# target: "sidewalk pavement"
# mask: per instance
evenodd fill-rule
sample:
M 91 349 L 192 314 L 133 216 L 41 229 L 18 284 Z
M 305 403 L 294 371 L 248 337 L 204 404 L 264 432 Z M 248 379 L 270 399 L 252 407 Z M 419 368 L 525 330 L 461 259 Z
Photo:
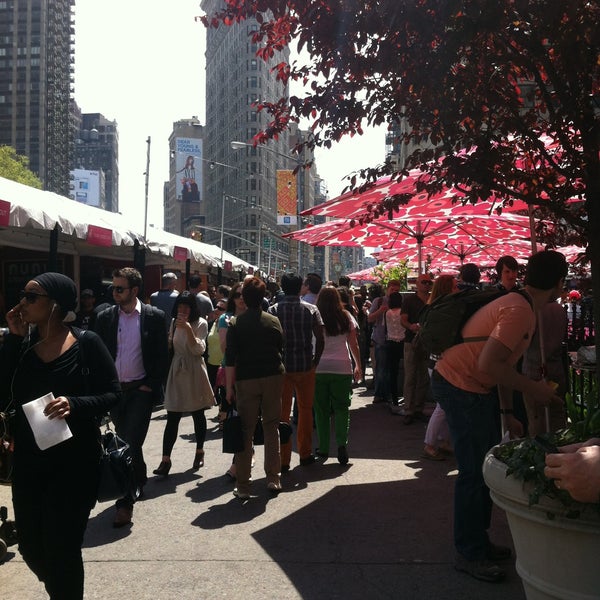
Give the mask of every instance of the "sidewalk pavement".
M 224 475 L 232 456 L 222 454 L 215 409 L 206 412 L 209 422 L 204 469 L 191 473 L 195 445 L 191 418 L 182 418 L 179 437 L 172 456 L 173 466 L 170 476 L 163 481 L 151 475 L 143 500 L 136 504 L 131 528 L 113 529 L 114 506 L 109 502 L 98 504 L 90 518 L 83 547 L 86 599 L 157 600 L 175 599 L 280 600 L 366 599 L 441 600 L 525 600 L 525 595 L 512 560 L 508 565 L 508 579 L 498 584 L 479 582 L 453 569 L 452 519 L 453 485 L 457 470 L 453 458 L 435 463 L 420 458 L 426 424 L 417 422 L 407 426 L 383 404 L 372 404 L 372 393 L 357 387 L 352 400 L 348 466 L 338 465 L 334 448 L 327 462 L 301 467 L 294 452 L 291 471 L 282 477 L 283 491 L 275 498 L 268 496 L 262 464 L 263 448 L 257 447 L 252 499 L 244 503 L 232 496 L 234 484 Z M 11 546 L 5 563 L 0 565 L 0 597 L 4 600 L 35 600 L 47 598 L 43 588 L 25 565 L 15 546 Z M 160 463 L 165 411 L 154 412 L 144 450 L 150 474 Z M 497 543 L 513 546 L 505 517 L 496 507 L 490 536 Z M 9 506 L 9 517 L 13 517 L 9 486 L 0 486 L 0 504 Z

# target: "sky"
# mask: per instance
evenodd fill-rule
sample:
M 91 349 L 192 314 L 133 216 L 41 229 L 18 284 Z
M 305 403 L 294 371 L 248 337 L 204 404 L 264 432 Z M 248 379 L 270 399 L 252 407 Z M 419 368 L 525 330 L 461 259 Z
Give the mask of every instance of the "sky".
M 117 121 L 119 136 L 119 209 L 139 227 L 143 227 L 147 138 L 151 137 L 148 201 L 148 224 L 163 227 L 163 184 L 168 178 L 169 156 L 168 138 L 174 121 L 196 116 L 205 124 L 205 86 L 204 73 L 205 27 L 193 18 L 202 14 L 199 0 L 175 0 L 168 2 L 157 0 L 102 0 L 75 0 L 75 98 L 83 113 L 102 113 L 106 118 Z M 385 151 L 385 132 L 383 128 L 374 129 L 366 128 L 363 136 L 345 139 L 330 150 L 317 150 L 316 159 L 319 175 L 325 179 L 330 198 L 339 195 L 345 186 L 343 177 L 353 171 L 383 162 Z

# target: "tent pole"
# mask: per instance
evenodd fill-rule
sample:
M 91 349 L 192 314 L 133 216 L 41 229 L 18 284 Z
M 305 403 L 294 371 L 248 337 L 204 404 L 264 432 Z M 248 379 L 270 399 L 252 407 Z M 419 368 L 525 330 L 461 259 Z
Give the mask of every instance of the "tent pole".
M 60 230 L 60 226 L 57 222 L 54 227 L 50 232 L 49 245 L 49 250 L 48 271 L 52 272 L 56 272 L 58 268 L 58 237 Z

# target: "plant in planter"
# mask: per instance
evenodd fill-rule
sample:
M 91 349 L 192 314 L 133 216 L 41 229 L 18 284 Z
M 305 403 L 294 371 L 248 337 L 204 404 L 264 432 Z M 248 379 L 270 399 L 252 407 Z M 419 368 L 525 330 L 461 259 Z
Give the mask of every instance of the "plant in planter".
M 546 450 L 541 444 L 530 438 L 504 443 L 494 449 L 494 456 L 507 465 L 506 477 L 511 476 L 518 480 L 531 483 L 529 494 L 529 505 L 538 504 L 542 496 L 557 500 L 566 509 L 565 516 L 576 519 L 580 515 L 582 510 L 587 510 L 588 506 L 575 501 L 566 491 L 558 489 L 551 480 L 546 477 L 544 473 Z M 600 409 L 587 410 L 584 419 L 554 434 L 546 434 L 539 436 L 550 445 L 558 447 L 584 441 L 594 437 L 600 437 Z M 592 506 L 600 512 L 600 504 Z M 553 513 L 548 513 L 549 518 L 553 518 Z
M 598 504 L 584 504 L 574 501 L 568 493 L 555 487 L 553 482 L 545 477 L 544 470 L 546 451 L 530 439 L 512 441 L 493 448 L 485 459 L 483 470 L 493 501 L 506 512 L 517 555 L 516 568 L 523 581 L 525 591 L 529 600 L 571 599 L 578 600 L 597 598 L 600 587 L 600 574 L 597 568 L 597 550 L 600 544 L 600 508 Z M 542 436 L 548 441 L 558 446 L 587 440 L 600 434 L 600 412 L 589 410 L 585 419 L 556 434 Z

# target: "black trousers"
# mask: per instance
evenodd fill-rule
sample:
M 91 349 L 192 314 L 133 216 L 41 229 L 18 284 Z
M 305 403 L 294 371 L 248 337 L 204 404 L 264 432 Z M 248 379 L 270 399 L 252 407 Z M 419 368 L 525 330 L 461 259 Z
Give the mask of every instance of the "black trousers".
M 147 482 L 147 466 L 145 462 L 142 449 L 149 427 L 153 406 L 153 400 L 152 393 L 135 388 L 123 391 L 123 395 L 119 404 L 111 410 L 110 414 L 115 426 L 117 434 L 129 444 L 132 455 L 137 485 L 141 490 Z M 129 497 L 118 499 L 116 506 L 132 507 L 136 499 Z
M 19 550 L 28 566 L 45 586 L 51 600 L 82 600 L 84 587 L 84 572 L 81 548 L 90 512 L 96 501 L 98 477 L 97 461 L 74 470 L 59 464 L 50 469 L 45 465 L 30 463 L 15 465 L 12 492 Z
M 167 411 L 167 422 L 163 436 L 163 456 L 170 456 L 177 438 L 179 423 L 184 413 Z M 191 413 L 193 421 L 196 440 L 196 449 L 199 450 L 203 449 L 207 430 L 207 423 L 204 408 Z

